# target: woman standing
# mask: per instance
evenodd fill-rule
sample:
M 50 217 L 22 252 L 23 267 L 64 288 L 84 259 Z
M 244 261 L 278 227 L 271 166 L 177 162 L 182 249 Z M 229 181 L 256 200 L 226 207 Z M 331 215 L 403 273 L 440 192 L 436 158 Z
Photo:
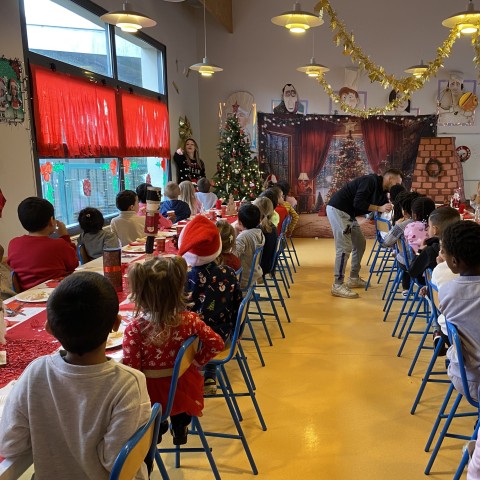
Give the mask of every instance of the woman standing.
M 196 183 L 199 178 L 205 177 L 205 166 L 199 155 L 197 143 L 192 138 L 188 138 L 185 142 L 183 151 L 180 147 L 173 156 L 178 169 L 178 183 L 187 180 Z

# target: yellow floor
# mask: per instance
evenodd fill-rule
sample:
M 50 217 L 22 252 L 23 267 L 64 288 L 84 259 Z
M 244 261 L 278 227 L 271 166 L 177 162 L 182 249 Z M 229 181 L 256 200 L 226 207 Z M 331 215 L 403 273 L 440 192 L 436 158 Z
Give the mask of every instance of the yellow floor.
M 460 458 L 463 441 L 447 438 L 429 478 L 422 474 L 429 457 L 423 448 L 445 391 L 446 385 L 429 385 L 416 414 L 409 413 L 430 353 L 424 354 L 412 378 L 406 375 L 418 339 L 412 339 L 401 359 L 396 356 L 400 340 L 391 337 L 394 315 L 384 324 L 381 297 L 383 286 L 375 285 L 366 292 L 360 291 L 361 298 L 352 300 L 336 298 L 330 295 L 334 257 L 333 240 L 295 239 L 302 266 L 296 275 L 288 306 L 293 322 L 285 325 L 286 339 L 281 339 L 275 324 L 270 327 L 274 342 L 274 347 L 263 346 L 267 366 L 262 369 L 252 348 L 248 347 L 249 359 L 257 385 L 257 397 L 268 426 L 267 432 L 261 430 L 249 399 L 241 399 L 240 403 L 244 417 L 243 425 L 259 471 L 258 478 L 276 480 L 360 480 L 451 479 Z M 214 438 L 209 441 L 223 480 L 253 478 L 240 442 Z M 200 480 L 213 478 L 203 454 L 186 455 L 181 469 L 174 469 L 172 454 L 164 456 L 171 479 Z M 231 422 L 223 399 L 207 399 L 202 424 L 206 431 L 231 430 Z M 468 434 L 473 430 L 473 420 L 460 423 L 461 431 Z M 232 378 L 238 379 L 237 368 L 231 368 Z M 157 480 L 162 477 L 156 471 L 151 478 Z M 165 445 L 172 442 L 166 434 Z M 195 445 L 196 439 L 192 438 L 188 445 Z M 263 345 L 266 341 L 258 329 Z

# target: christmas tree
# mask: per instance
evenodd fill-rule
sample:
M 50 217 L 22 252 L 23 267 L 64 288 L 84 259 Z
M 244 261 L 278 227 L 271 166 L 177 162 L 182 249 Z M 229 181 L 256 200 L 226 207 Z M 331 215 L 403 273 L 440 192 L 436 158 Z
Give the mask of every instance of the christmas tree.
M 237 201 L 245 199 L 250 201 L 256 198 L 262 190 L 262 180 L 258 162 L 256 157 L 252 158 L 251 153 L 249 140 L 245 132 L 241 127 L 235 114 L 228 118 L 224 128 L 221 132 L 218 148 L 218 153 L 220 160 L 217 164 L 217 172 L 214 176 L 216 192 L 215 193 L 220 198 L 228 199 L 231 193 Z
M 352 136 L 350 132 L 341 147 L 336 161 L 334 174 L 327 196 L 327 202 L 335 192 L 342 188 L 346 184 L 350 181 L 360 176 L 365 175 L 365 167 L 364 162 L 360 156 L 359 148 Z

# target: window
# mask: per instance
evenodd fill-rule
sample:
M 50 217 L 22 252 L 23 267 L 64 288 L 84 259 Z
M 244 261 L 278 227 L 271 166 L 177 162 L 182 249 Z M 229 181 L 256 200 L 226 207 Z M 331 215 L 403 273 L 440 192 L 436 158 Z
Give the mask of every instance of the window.
M 104 75 L 111 76 L 112 69 L 107 57 L 108 47 L 108 32 L 105 25 L 97 16 L 67 0 L 24 0 L 26 24 L 29 50 L 40 54 L 81 68 L 90 71 Z
M 23 0 L 28 48 L 27 56 L 31 67 L 33 102 L 38 155 L 39 193 L 54 205 L 56 216 L 70 228 L 76 228 L 79 211 L 87 206 L 98 208 L 107 219 L 118 213 L 115 203 L 116 194 L 123 189 L 135 189 L 140 183 L 147 182 L 163 188 L 168 180 L 167 160 L 170 155 L 168 120 L 165 91 L 165 47 L 142 34 L 130 35 L 100 21 L 101 8 L 88 0 Z M 55 68 L 50 68 L 53 59 Z

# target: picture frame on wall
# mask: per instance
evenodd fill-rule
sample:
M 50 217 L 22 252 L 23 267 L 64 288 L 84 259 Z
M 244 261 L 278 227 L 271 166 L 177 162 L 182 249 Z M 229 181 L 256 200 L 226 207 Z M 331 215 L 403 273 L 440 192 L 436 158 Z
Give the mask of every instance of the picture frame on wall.
M 472 133 L 480 130 L 475 125 L 476 103 L 469 105 L 464 105 L 460 101 L 464 94 L 471 93 L 473 98 L 476 95 L 477 83 L 476 79 L 461 79 L 454 75 L 449 79 L 444 79 L 438 80 L 436 102 L 438 119 L 437 126 L 441 129 L 440 133 Z

